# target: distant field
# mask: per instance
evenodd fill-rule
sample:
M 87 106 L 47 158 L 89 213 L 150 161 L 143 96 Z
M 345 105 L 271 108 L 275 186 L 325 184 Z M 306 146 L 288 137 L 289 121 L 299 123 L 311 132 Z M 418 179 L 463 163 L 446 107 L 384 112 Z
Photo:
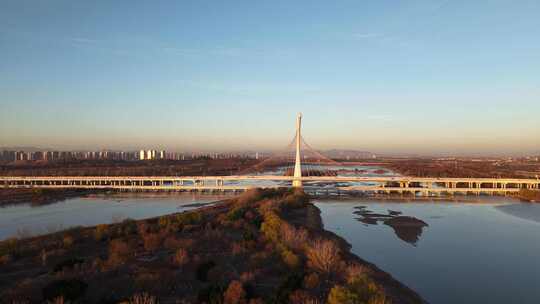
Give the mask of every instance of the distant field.
M 407 159 L 403 160 L 387 160 L 381 165 L 389 168 L 401 174 L 406 175 L 422 177 L 473 177 L 488 178 L 495 177 L 518 178 L 533 178 L 540 174 L 540 162 L 520 160 L 514 161 L 473 160 L 445 160 L 423 159 Z
M 171 176 L 184 175 L 229 175 L 234 174 L 255 164 L 258 161 L 250 159 L 202 159 L 198 160 L 170 161 L 169 160 L 143 161 L 90 161 L 86 160 L 82 161 L 36 162 L 23 162 L 6 164 L 0 166 L 0 176 L 106 176 L 150 176 L 167 175 Z

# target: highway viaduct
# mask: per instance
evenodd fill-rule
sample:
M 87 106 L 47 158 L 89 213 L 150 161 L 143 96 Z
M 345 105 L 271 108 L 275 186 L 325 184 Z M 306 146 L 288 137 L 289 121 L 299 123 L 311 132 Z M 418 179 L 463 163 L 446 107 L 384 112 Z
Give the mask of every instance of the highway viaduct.
M 239 175 L 235 176 L 84 176 L 6 176 L 0 177 L 0 187 L 9 188 L 55 188 L 78 189 L 146 190 L 181 191 L 241 191 L 258 187 L 264 188 L 291 187 L 297 180 L 306 187 L 322 187 L 333 183 L 340 191 L 349 191 L 379 193 L 408 193 L 425 195 L 445 193 L 452 194 L 457 193 L 470 194 L 508 194 L 518 192 L 522 189 L 540 190 L 540 179 L 486 178 L 437 178 L 400 176 L 384 177 L 356 177 L 334 176 L 304 176 L 300 177 L 288 176 L 256 175 Z

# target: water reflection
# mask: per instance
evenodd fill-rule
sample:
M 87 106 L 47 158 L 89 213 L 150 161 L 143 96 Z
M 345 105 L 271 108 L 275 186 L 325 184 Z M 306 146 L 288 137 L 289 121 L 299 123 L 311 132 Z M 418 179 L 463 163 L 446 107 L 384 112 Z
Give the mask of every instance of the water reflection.
M 496 209 L 510 215 L 512 215 L 522 219 L 534 221 L 540 223 L 540 212 L 538 212 L 538 204 L 527 204 L 519 204 L 505 205 L 497 206 Z
M 320 199 L 316 204 L 321 210 L 324 227 L 346 239 L 351 245 L 354 253 L 384 270 L 422 295 L 428 302 L 448 304 L 461 303 L 526 303 L 537 304 L 540 297 L 540 264 L 538 257 L 540 248 L 540 204 L 520 203 L 504 197 L 473 197 L 484 202 L 469 203 L 462 201 L 403 202 L 390 200 L 382 201 L 363 199 L 338 200 Z M 411 216 L 429 222 L 429 228 L 424 227 L 417 246 L 411 246 L 396 234 L 391 227 L 378 220 L 378 225 L 368 224 L 363 226 L 356 218 L 361 217 L 353 213 L 360 204 L 373 214 L 401 216 Z
M 388 209 L 387 214 L 375 213 L 367 208 L 367 206 L 355 206 L 353 214 L 360 216 L 355 219 L 367 225 L 376 225 L 380 222 L 391 227 L 398 238 L 414 246 L 416 246 L 423 232 L 423 228 L 429 226 L 426 222 L 411 216 L 404 216 L 401 211 L 397 211 Z
M 76 226 L 92 226 L 97 224 L 119 222 L 127 218 L 136 219 L 148 218 L 202 207 L 214 202 L 231 197 L 231 195 L 186 194 L 155 194 L 148 193 L 129 195 L 125 194 L 111 195 L 103 195 L 74 198 L 52 204 L 34 206 L 30 204 L 13 205 L 2 208 L 0 214 L 0 240 L 12 237 L 25 237 L 49 233 Z

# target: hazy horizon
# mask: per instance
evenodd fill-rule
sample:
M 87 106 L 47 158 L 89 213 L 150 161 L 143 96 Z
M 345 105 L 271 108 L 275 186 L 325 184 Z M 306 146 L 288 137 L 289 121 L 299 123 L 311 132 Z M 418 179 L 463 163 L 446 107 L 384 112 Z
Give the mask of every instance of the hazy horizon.
M 0 151 L 23 151 L 27 152 L 48 151 L 69 151 L 73 152 L 104 151 L 112 151 L 137 152 L 141 150 L 163 150 L 167 152 L 182 153 L 190 154 L 191 153 L 201 154 L 210 153 L 266 153 L 281 153 L 285 151 L 285 147 L 279 148 L 264 148 L 256 149 L 252 148 L 240 149 L 223 149 L 219 148 L 213 149 L 203 149 L 199 148 L 187 149 L 181 149 L 168 148 L 161 146 L 158 147 L 150 146 L 130 147 L 124 148 L 92 147 L 80 148 L 60 147 L 30 146 L 0 146 Z M 373 150 L 367 149 L 335 148 L 329 148 L 325 149 L 315 149 L 322 152 L 329 152 L 333 151 L 344 152 L 361 152 L 372 153 L 379 157 L 451 157 L 472 158 L 477 157 L 481 158 L 486 157 L 536 157 L 540 156 L 540 151 L 524 151 L 502 152 L 494 151 L 464 152 L 446 151 L 442 150 L 425 153 L 410 151 Z
M 135 150 L 153 148 L 174 151 L 209 151 L 276 150 L 286 146 L 293 137 L 296 112 L 304 113 L 303 136 L 317 150 L 340 149 L 362 150 L 380 154 L 455 155 L 523 155 L 540 153 L 540 38 L 540 2 L 495 0 L 473 1 L 338 1 L 276 1 L 259 3 L 251 1 L 212 2 L 208 1 L 156 1 L 145 3 L 126 1 L 47 1 L 7 0 L 0 4 L 0 86 L 0 146 L 32 146 L 65 150 L 89 149 Z

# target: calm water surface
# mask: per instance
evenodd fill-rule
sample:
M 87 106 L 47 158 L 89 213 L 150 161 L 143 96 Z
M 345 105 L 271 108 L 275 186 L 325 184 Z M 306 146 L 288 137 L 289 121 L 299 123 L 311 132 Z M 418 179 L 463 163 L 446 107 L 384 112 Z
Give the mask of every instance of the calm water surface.
M 431 202 L 410 203 L 366 201 L 338 201 L 320 200 L 315 204 L 321 209 L 325 228 L 345 238 L 352 246 L 353 252 L 362 258 L 375 264 L 418 292 L 430 303 L 540 303 L 540 204 L 531 204 L 503 201 L 495 199 L 487 199 L 482 203 Z M 375 225 L 365 224 L 357 220 L 358 216 L 353 213 L 359 205 L 375 213 L 388 214 L 388 210 L 399 211 L 404 216 L 412 216 L 425 222 L 429 225 L 421 229 L 417 242 L 407 242 L 397 236 L 393 228 L 380 222 Z
M 232 196 L 224 196 L 193 194 L 176 194 L 178 195 L 130 196 L 105 196 L 76 198 L 42 206 L 33 206 L 29 204 L 14 205 L 0 208 L 0 240 L 12 237 L 23 237 L 48 233 L 76 226 L 91 226 L 99 224 L 117 222 L 127 218 L 136 219 L 148 218 L 198 208 L 190 205 L 208 203 L 231 197 Z

